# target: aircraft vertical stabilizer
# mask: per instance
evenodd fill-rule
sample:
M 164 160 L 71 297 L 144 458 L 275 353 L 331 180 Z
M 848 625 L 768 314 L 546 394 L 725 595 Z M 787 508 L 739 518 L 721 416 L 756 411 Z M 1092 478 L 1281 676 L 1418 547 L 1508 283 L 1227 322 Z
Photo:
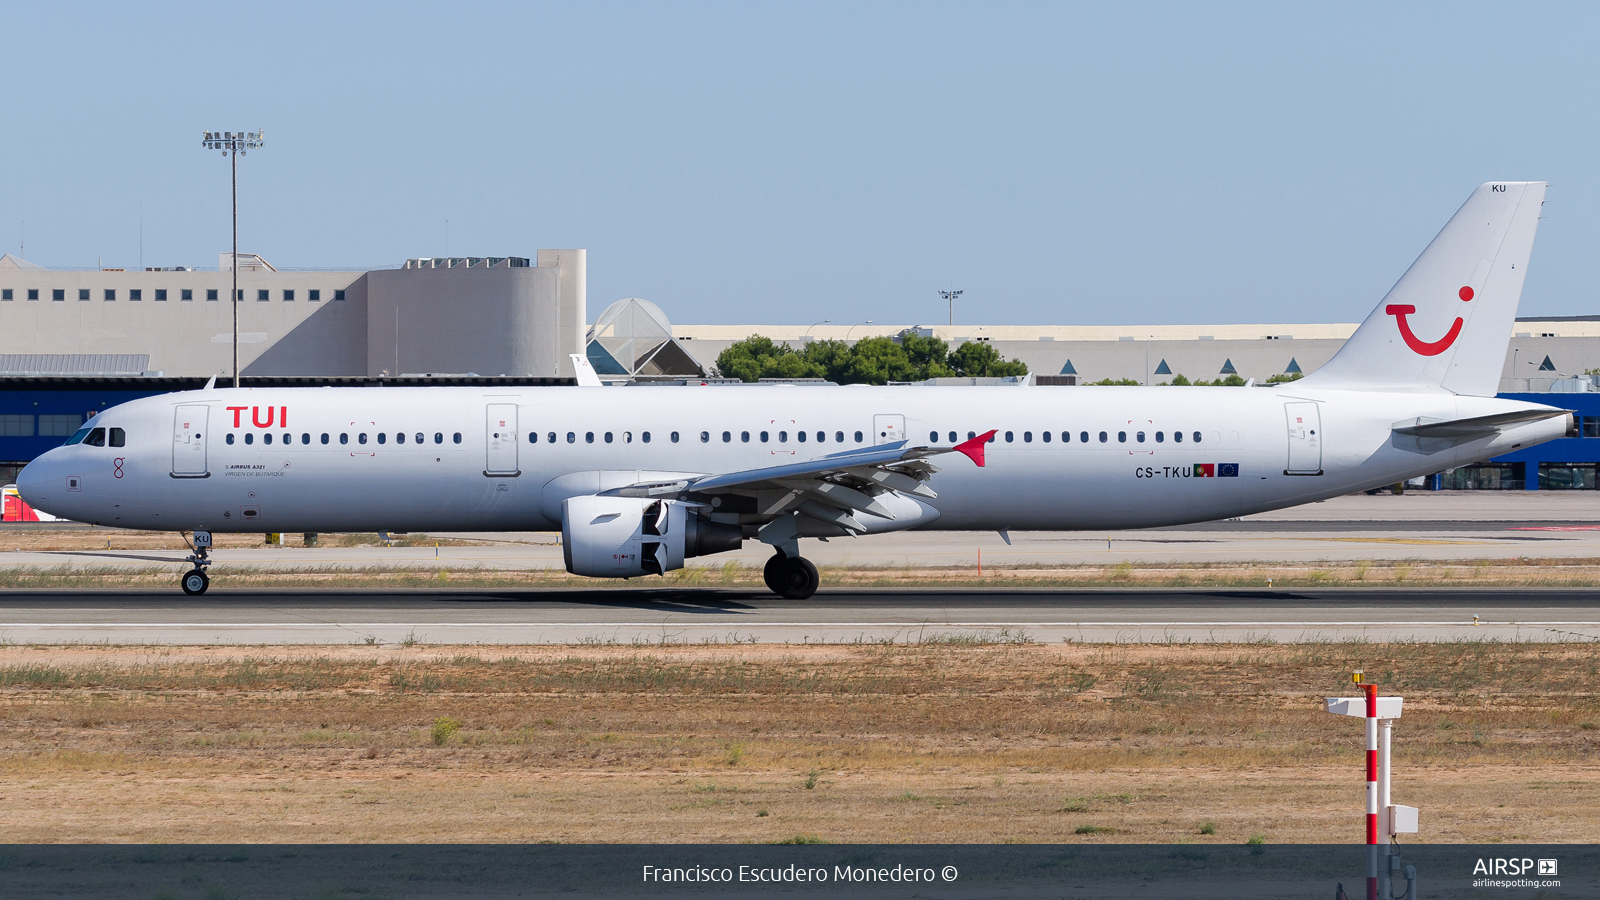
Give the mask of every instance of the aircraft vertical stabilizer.
M 1303 382 L 1308 387 L 1403 391 L 1439 389 L 1462 395 L 1490 397 L 1496 395 L 1547 186 L 1545 182 L 1491 182 L 1479 186 L 1342 348 L 1328 363 Z

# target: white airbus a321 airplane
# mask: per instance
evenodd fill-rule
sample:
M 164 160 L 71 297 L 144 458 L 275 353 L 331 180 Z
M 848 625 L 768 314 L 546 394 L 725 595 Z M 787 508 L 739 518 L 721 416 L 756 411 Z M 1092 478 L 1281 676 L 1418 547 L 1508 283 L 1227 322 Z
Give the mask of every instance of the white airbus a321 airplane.
M 676 570 L 690 557 L 735 550 L 752 538 L 774 546 L 765 581 L 784 598 L 809 598 L 819 585 L 815 567 L 800 555 L 799 540 L 907 530 L 1104 530 L 1193 523 L 1293 506 L 1459 466 L 1568 435 L 1574 418 L 1561 408 L 1495 399 L 1546 187 L 1542 182 L 1494 182 L 1478 188 L 1332 360 L 1301 382 L 1241 389 L 819 386 L 598 389 L 591 370 L 572 388 L 208 389 L 136 400 L 108 410 L 22 471 L 17 485 L 26 502 L 53 515 L 101 525 L 194 532 L 193 569 L 181 577 L 185 593 L 205 592 L 211 532 L 472 531 L 561 530 L 567 570 L 578 575 L 625 578 Z

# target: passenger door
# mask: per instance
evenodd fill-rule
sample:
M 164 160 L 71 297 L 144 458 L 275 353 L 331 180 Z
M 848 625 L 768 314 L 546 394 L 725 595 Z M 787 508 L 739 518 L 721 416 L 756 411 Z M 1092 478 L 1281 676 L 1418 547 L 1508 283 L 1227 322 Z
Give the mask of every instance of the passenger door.
M 1322 475 L 1322 438 L 1319 408 L 1316 402 L 1289 402 L 1285 404 L 1288 439 L 1288 462 L 1285 475 Z
M 905 440 L 905 419 L 903 415 L 874 415 L 874 444 L 889 444 Z
M 517 440 L 517 404 L 488 404 L 486 410 L 486 457 L 485 476 L 519 476 Z
M 208 419 L 209 406 L 202 404 L 185 404 L 175 407 L 171 473 L 173 477 L 208 477 L 207 445 Z

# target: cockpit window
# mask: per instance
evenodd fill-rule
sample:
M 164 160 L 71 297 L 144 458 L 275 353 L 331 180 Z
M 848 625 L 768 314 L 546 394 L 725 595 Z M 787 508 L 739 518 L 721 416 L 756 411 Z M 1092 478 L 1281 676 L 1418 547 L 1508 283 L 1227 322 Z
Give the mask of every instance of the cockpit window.
M 88 445 L 98 447 L 104 447 L 106 441 L 105 428 L 97 427 L 91 430 L 83 442 Z
M 109 443 L 111 447 L 124 447 L 126 442 L 125 431 L 121 428 L 113 427 L 109 429 Z
M 91 430 L 91 426 L 85 425 L 72 434 L 64 443 L 63 446 L 68 446 L 81 443 L 88 435 Z

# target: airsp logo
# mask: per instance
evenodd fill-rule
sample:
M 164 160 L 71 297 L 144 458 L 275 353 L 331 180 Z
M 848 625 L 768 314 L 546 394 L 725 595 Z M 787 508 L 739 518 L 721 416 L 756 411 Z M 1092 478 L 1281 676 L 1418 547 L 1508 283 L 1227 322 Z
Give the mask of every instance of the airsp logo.
M 1523 875 L 1535 867 L 1535 860 L 1526 858 L 1478 858 L 1473 871 L 1473 875 Z M 1557 876 L 1557 859 L 1539 859 L 1537 863 L 1537 874 L 1541 876 Z

